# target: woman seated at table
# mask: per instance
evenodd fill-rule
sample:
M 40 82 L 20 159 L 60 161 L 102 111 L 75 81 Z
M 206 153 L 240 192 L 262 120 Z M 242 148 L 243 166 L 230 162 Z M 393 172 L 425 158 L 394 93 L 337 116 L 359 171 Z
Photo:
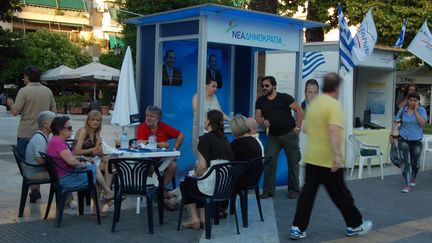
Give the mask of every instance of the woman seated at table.
M 53 136 L 49 141 L 46 149 L 46 153 L 51 156 L 61 166 L 70 170 L 91 169 L 93 173 L 93 182 L 102 187 L 104 191 L 104 196 L 106 200 L 111 200 L 114 198 L 114 194 L 106 183 L 99 168 L 97 168 L 91 158 L 83 156 L 74 156 L 65 141 L 71 136 L 72 128 L 69 117 L 64 116 L 54 118 L 51 124 L 51 128 Z M 59 178 L 59 183 L 64 187 L 69 188 L 87 185 L 88 181 L 86 173 L 69 173 L 56 166 L 56 172 Z M 93 207 L 92 214 L 95 214 L 95 210 Z
M 245 161 L 249 162 L 254 159 L 258 158 L 262 156 L 262 151 L 261 147 L 259 143 L 255 138 L 250 135 L 251 130 L 251 126 L 247 118 L 242 115 L 236 115 L 230 122 L 230 126 L 232 133 L 236 138 L 231 143 L 231 147 L 233 151 L 234 155 L 236 161 Z M 237 186 L 239 188 L 245 188 L 248 181 L 249 171 L 245 170 L 239 178 L 238 177 Z
M 85 156 L 90 157 L 94 160 L 99 167 L 102 172 L 105 172 L 104 177 L 107 185 L 111 188 L 113 175 L 108 172 L 107 168 L 109 156 L 104 156 L 102 148 L 102 139 L 100 134 L 101 132 L 102 116 L 100 112 L 95 110 L 89 112 L 84 126 L 77 131 L 75 138 L 76 141 L 73 147 L 73 151 L 75 155 L 81 155 Z M 100 164 L 98 163 L 100 160 Z M 98 156 L 98 158 L 95 157 Z
M 207 116 L 204 122 L 204 128 L 206 129 L 207 133 L 199 137 L 198 146 L 198 162 L 196 167 L 192 176 L 197 177 L 202 177 L 207 173 L 211 166 L 219 163 L 228 162 L 234 158 L 231 147 L 224 133 L 223 114 L 217 110 L 212 110 L 207 112 Z M 204 204 L 189 197 L 184 192 L 192 193 L 196 195 L 212 195 L 214 191 L 214 178 L 210 177 L 206 177 L 208 178 L 198 182 L 186 180 L 180 184 L 183 199 L 190 216 L 188 220 L 181 225 L 185 228 L 200 229 L 200 227 L 204 225 L 205 219 L 205 215 Z M 200 209 L 199 215 L 197 208 Z

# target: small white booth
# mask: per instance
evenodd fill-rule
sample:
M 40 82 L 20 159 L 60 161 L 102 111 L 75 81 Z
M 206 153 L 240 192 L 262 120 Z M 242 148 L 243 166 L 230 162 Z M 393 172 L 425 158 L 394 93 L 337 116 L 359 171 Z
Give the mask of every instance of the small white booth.
M 346 129 L 347 135 L 355 133 L 362 142 L 379 145 L 386 161 L 388 156 L 389 146 L 389 138 L 394 112 L 394 90 L 396 81 L 395 62 L 394 54 L 399 50 L 395 49 L 376 47 L 371 57 L 364 62 L 360 63 L 352 72 L 352 84 L 347 82 L 343 83 L 340 99 L 344 105 L 344 111 L 346 115 Z M 267 52 L 266 61 L 266 75 L 274 75 L 278 81 L 278 88 L 282 88 L 281 92 L 287 92 L 295 95 L 299 104 L 305 100 L 305 84 L 308 79 L 316 79 L 321 89 L 322 79 L 327 72 L 334 72 L 338 73 L 339 67 L 339 42 L 316 42 L 314 43 L 304 43 L 302 77 L 300 85 L 296 85 L 294 81 L 294 75 L 295 69 L 292 54 L 279 51 L 271 51 Z M 353 163 L 351 158 L 351 144 L 347 143 L 346 151 L 347 167 L 351 167 Z M 303 134 L 300 139 L 301 150 L 304 151 L 307 137 Z

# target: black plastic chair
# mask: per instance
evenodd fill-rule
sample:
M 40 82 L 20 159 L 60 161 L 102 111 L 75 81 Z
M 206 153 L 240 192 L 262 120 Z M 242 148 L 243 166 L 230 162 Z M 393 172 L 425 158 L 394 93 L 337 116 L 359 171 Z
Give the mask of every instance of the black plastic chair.
M 66 195 L 71 192 L 78 192 L 78 199 L 79 215 L 83 215 L 84 203 L 84 197 L 89 194 L 93 196 L 96 209 L 97 219 L 99 225 L 101 223 L 100 219 L 100 215 L 98 199 L 97 193 L 96 186 L 93 182 L 93 177 L 92 170 L 88 169 L 84 170 L 70 170 L 58 164 L 50 155 L 40 152 L 41 155 L 47 165 L 47 169 L 51 179 L 51 188 L 48 201 L 47 210 L 44 218 L 45 220 L 48 216 L 52 201 L 55 193 L 57 210 L 56 211 L 55 227 L 60 227 L 62 218 Z M 56 172 L 56 167 L 69 173 L 86 173 L 88 182 L 87 185 L 78 187 L 68 188 L 63 187 L 59 182 L 59 179 Z
M 219 202 L 228 201 L 233 193 L 235 192 L 235 186 L 239 175 L 243 172 L 247 162 L 229 162 L 225 163 L 218 164 L 211 166 L 209 170 L 204 177 L 198 178 L 187 176 L 185 177 L 185 181 L 188 180 L 193 181 L 193 183 L 197 183 L 202 180 L 206 179 L 213 171 L 215 174 L 215 187 L 214 191 L 213 196 L 209 196 L 195 195 L 190 193 L 186 191 L 184 193 L 182 190 L 182 194 L 193 198 L 204 203 L 205 207 L 205 239 L 211 239 L 211 219 L 215 212 L 215 204 Z M 183 212 L 184 205 L 184 201 L 182 198 L 177 230 L 180 230 L 180 226 Z M 236 224 L 237 234 L 240 234 L 238 224 L 238 222 L 235 205 L 234 204 L 233 208 L 235 216 L 235 220 Z
M 241 208 L 242 216 L 243 227 L 248 227 L 248 190 L 254 190 L 258 207 L 259 212 L 261 221 L 264 221 L 261 205 L 259 194 L 259 183 L 264 169 L 269 163 L 271 159 L 271 155 L 267 157 L 260 157 L 252 160 L 247 164 L 245 169 L 242 175 L 240 175 L 239 179 L 236 186 L 236 192 L 232 196 L 230 201 L 231 209 L 231 213 L 236 201 L 236 195 L 238 194 L 240 198 L 240 204 Z M 248 183 L 243 183 L 246 181 Z
M 34 180 L 28 179 L 24 174 L 22 165 L 39 168 L 46 168 L 46 166 L 44 165 L 40 165 L 30 164 L 26 162 L 25 161 L 15 145 L 11 145 L 11 148 L 13 152 L 16 162 L 23 179 L 22 184 L 21 196 L 19 208 L 19 212 L 18 217 L 22 217 L 26 202 L 29 189 L 30 186 L 33 185 L 47 184 L 51 182 L 50 179 Z
M 148 221 L 149 233 L 153 235 L 153 208 L 152 199 L 158 188 L 153 185 L 147 185 L 147 180 L 150 170 L 155 165 L 155 161 L 147 159 L 133 158 L 114 158 L 109 160 L 108 169 L 109 173 L 114 173 L 114 191 L 115 195 L 114 202 L 114 211 L 111 231 L 114 232 L 116 224 L 119 222 L 122 201 L 122 197 L 131 195 L 136 196 L 145 196 L 147 200 L 147 205 Z
M 176 187 L 176 178 L 175 173 L 171 181 L 172 185 L 172 186 L 173 191 Z M 130 139 L 129 142 L 129 146 L 132 146 L 135 141 L 137 141 L 137 138 L 132 138 L 134 139 Z M 163 175 L 163 172 L 160 174 Z M 163 183 L 163 180 L 162 181 Z
M 71 151 L 72 151 L 74 146 L 75 146 L 76 142 L 76 139 L 66 139 L 66 141 L 65 141 Z

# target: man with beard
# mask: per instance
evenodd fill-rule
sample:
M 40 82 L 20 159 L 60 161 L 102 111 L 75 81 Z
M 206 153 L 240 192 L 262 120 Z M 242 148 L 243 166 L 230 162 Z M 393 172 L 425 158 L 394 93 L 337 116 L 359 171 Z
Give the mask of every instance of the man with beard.
M 264 199 L 274 196 L 275 188 L 277 161 L 280 150 L 283 149 L 288 163 L 288 197 L 292 199 L 296 197 L 299 191 L 299 163 L 301 156 L 299 146 L 299 139 L 298 135 L 301 129 L 302 123 L 302 109 L 290 94 L 276 92 L 276 79 L 272 76 L 266 76 L 261 81 L 263 96 L 257 99 L 255 107 L 255 115 L 256 121 L 267 129 L 268 136 L 268 140 L 266 152 L 266 156 L 271 156 L 272 158 L 269 164 L 265 169 L 264 174 L 264 185 L 263 192 L 260 197 Z M 297 113 L 296 120 L 291 114 L 292 109 Z

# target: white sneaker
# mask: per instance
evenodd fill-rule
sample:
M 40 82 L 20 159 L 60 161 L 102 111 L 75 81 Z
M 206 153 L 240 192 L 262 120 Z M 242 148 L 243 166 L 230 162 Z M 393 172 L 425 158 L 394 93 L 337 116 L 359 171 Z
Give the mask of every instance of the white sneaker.
M 368 220 L 363 220 L 363 223 L 359 226 L 355 228 L 348 227 L 345 231 L 346 235 L 349 236 L 363 235 L 368 233 L 371 231 L 372 227 L 373 226 L 372 221 Z
M 69 208 L 65 208 L 63 212 L 64 214 L 71 215 L 77 215 L 78 213 L 77 209 L 76 208 L 68 207 Z
M 71 201 L 70 203 L 69 201 L 68 207 L 76 209 L 78 209 L 78 205 L 77 202 L 73 201 Z
M 304 230 L 303 232 L 301 231 L 300 230 L 297 226 L 292 226 L 291 228 L 290 235 L 290 239 L 296 240 L 305 238 L 306 237 L 306 233 Z

